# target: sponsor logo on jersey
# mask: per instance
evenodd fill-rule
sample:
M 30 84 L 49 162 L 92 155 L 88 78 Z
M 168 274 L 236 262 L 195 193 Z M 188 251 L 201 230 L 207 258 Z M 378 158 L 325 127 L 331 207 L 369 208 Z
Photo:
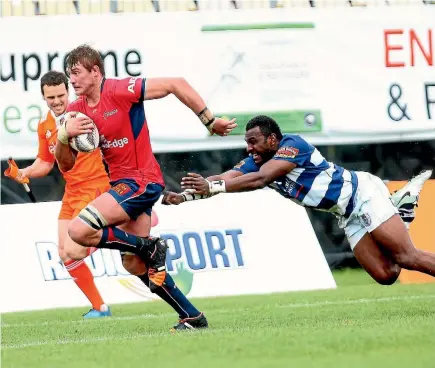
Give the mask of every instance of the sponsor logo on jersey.
M 245 164 L 245 160 L 240 161 L 239 163 L 234 166 L 235 169 L 239 169 Z
M 107 119 L 107 118 L 111 116 L 116 114 L 118 111 L 118 109 L 114 109 L 114 110 L 106 112 L 104 112 L 103 117 L 106 121 Z
M 298 155 L 299 151 L 297 148 L 293 147 L 283 147 L 279 149 L 275 155 L 275 157 L 282 158 L 294 158 Z
M 49 145 L 48 149 L 50 153 L 54 155 L 55 151 L 55 148 L 56 144 L 57 143 L 53 142 Z
M 121 138 L 119 139 L 111 140 L 107 140 L 104 135 L 102 135 L 100 136 L 101 148 L 105 149 L 114 148 L 121 148 L 128 144 L 129 142 L 128 138 L 126 137 Z
M 295 189 L 296 185 L 296 183 L 290 179 L 286 177 L 284 187 L 285 185 L 285 190 L 289 193 L 290 193 Z
M 128 86 L 128 91 L 134 94 L 135 93 L 134 88 L 136 81 L 139 78 L 137 77 L 134 77 L 130 78 Z

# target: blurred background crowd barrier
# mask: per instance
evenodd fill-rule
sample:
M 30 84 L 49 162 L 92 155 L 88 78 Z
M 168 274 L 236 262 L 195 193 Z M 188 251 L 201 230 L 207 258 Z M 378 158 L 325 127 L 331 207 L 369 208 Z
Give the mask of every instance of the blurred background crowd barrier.
M 37 1 L 29 0 L 1 0 L 0 15 L 5 16 L 18 16 L 72 14 L 93 14 L 135 12 L 164 12 L 210 10 L 214 11 L 232 9 L 238 9 L 242 10 L 268 8 L 297 8 L 306 7 L 329 8 L 358 7 L 408 6 L 421 6 L 435 4 L 435 0 L 132 0 L 41 0 Z

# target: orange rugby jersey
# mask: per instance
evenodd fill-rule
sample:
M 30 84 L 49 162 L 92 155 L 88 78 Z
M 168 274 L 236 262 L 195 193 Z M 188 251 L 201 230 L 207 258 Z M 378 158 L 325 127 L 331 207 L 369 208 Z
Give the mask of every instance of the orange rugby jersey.
M 105 170 L 100 149 L 98 149 L 91 153 L 78 153 L 74 167 L 69 171 L 65 172 L 61 171 L 68 187 L 73 187 L 83 183 L 108 181 L 108 177 Z M 57 138 L 57 128 L 61 116 L 56 118 L 51 109 L 40 121 L 38 125 L 38 133 L 39 145 L 37 157 L 48 162 L 55 162 L 55 146 Z

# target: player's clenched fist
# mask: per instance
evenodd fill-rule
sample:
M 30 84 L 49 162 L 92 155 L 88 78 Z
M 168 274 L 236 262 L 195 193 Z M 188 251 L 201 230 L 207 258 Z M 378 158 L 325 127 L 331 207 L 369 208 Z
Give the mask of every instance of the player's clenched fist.
M 69 139 L 70 138 L 83 134 L 93 133 L 92 132 L 92 128 L 93 130 L 94 125 L 91 119 L 87 117 L 82 116 L 80 117 L 74 117 L 69 119 L 66 127 L 66 131 L 68 135 Z
M 29 183 L 29 180 L 23 172 L 23 171 L 19 169 L 14 160 L 10 159 L 9 158 L 8 163 L 9 167 L 5 170 L 4 174 L 5 176 L 10 178 L 21 184 L 25 184 Z
M 179 205 L 179 204 L 184 202 L 185 200 L 185 198 L 181 194 L 173 192 L 167 191 L 164 195 L 162 200 L 162 204 L 165 205 Z

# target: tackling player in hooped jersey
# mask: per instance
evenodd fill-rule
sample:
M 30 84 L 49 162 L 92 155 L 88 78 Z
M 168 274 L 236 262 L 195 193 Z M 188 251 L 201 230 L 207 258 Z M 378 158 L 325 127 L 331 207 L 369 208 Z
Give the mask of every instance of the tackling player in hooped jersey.
M 230 121 L 220 118 L 215 118 L 196 91 L 183 78 L 130 78 L 119 80 L 105 78 L 103 61 L 98 51 L 86 45 L 82 45 L 71 51 L 67 59 L 67 68 L 72 86 L 79 98 L 69 106 L 69 111 L 82 112 L 94 121 L 100 135 L 102 152 L 109 169 L 109 174 L 112 186 L 108 193 L 103 194 L 81 211 L 77 219 L 70 224 L 69 233 L 72 239 L 83 246 L 90 247 L 118 249 L 123 253 L 123 265 L 130 273 L 135 274 L 154 292 L 170 304 L 179 314 L 180 320 L 174 329 L 185 329 L 207 327 L 207 322 L 204 316 L 192 305 L 175 285 L 170 275 L 166 273 L 165 263 L 167 248 L 165 240 L 150 236 L 150 218 L 152 207 L 159 198 L 164 188 L 163 177 L 159 166 L 152 152 L 148 128 L 143 105 L 144 100 L 157 99 L 173 94 L 196 114 L 211 133 L 226 135 L 236 126 L 234 119 Z M 68 171 L 74 166 L 75 157 L 68 143 L 69 138 L 92 131 L 93 124 L 91 120 L 81 121 L 79 129 L 70 130 L 70 125 L 77 126 L 77 118 L 73 118 L 59 128 L 56 156 L 62 169 Z M 140 259 L 144 261 L 147 273 L 143 274 L 144 267 Z
M 169 192 L 165 194 L 162 204 L 179 204 L 185 201 L 200 199 L 217 193 L 249 191 L 269 186 L 285 197 L 301 205 L 332 213 L 339 219 L 339 226 L 344 229 L 355 256 L 368 273 L 380 284 L 391 284 L 395 282 L 402 268 L 414 270 L 435 276 L 435 254 L 416 249 L 413 244 L 406 229 L 406 221 L 410 222 L 413 218 L 413 212 L 424 183 L 432 175 L 432 170 L 425 171 L 412 179 L 401 189 L 390 197 L 387 187 L 378 177 L 366 172 L 355 172 L 326 161 L 317 149 L 298 135 L 282 134 L 276 122 L 268 116 L 257 116 L 247 123 L 245 136 L 249 157 L 227 172 L 205 179 L 198 174 L 190 173 L 182 179 L 182 188 L 189 191 L 180 194 Z

